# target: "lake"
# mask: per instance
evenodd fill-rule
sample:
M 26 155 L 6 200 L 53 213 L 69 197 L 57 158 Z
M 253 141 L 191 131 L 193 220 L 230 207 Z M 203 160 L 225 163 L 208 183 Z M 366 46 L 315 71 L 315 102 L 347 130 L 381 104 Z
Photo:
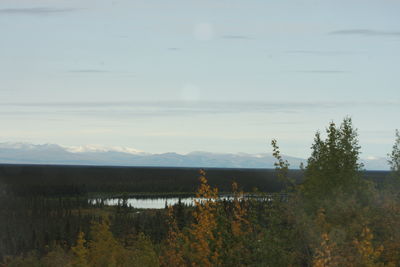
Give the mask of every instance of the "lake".
M 189 206 L 194 205 L 194 201 L 201 201 L 205 199 L 201 199 L 192 197 L 179 198 L 177 197 L 163 197 L 165 198 L 159 197 L 161 198 L 127 198 L 127 205 L 134 208 L 143 209 L 160 209 L 165 208 L 166 205 L 174 205 L 178 203 L 180 199 L 181 203 Z M 108 198 L 102 200 L 105 205 L 110 206 L 115 206 L 123 203 L 123 199 L 119 198 Z M 245 198 L 247 199 L 251 198 L 260 201 L 272 201 L 272 195 L 270 194 L 263 197 L 259 196 L 246 195 Z M 225 200 L 229 201 L 233 200 L 233 196 L 229 195 L 224 195 L 219 197 L 220 202 L 221 201 Z M 101 199 L 91 199 L 88 201 L 92 204 L 96 204 Z M 279 194 L 281 198 L 285 194 Z

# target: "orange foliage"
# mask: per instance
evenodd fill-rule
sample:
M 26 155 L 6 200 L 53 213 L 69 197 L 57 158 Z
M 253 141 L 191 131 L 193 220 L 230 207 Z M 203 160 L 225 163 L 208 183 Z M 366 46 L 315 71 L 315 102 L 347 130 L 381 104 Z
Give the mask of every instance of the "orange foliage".
M 200 170 L 200 186 L 196 194 L 195 209 L 193 212 L 194 222 L 183 233 L 177 226 L 176 220 L 174 219 L 172 207 L 169 207 L 168 213 L 170 227 L 166 243 L 166 247 L 163 252 L 160 261 L 162 266 L 195 266 L 208 267 L 220 265 L 220 250 L 222 243 L 219 232 L 217 232 L 217 222 L 216 218 L 218 191 L 216 188 L 212 189 L 207 183 L 204 170 Z
M 373 238 L 373 234 L 371 230 L 367 227 L 363 227 L 363 231 L 361 234 L 361 239 L 359 240 L 355 240 L 354 243 L 359 253 L 361 264 L 366 267 L 392 266 L 395 266 L 391 264 L 385 265 L 384 263 L 380 262 L 379 263 L 379 259 L 384 249 L 385 248 L 381 245 L 375 248 L 372 242 Z
M 322 236 L 322 241 L 319 249 L 317 249 L 315 257 L 314 255 L 313 263 L 313 267 L 321 267 L 338 266 L 337 258 L 333 253 L 336 247 L 336 246 L 335 242 L 331 242 L 329 239 L 329 235 L 327 233 L 323 233 Z
M 233 218 L 231 222 L 231 228 L 233 236 L 237 237 L 249 232 L 250 230 L 250 225 L 249 221 L 245 218 L 247 212 L 247 208 L 241 206 L 240 199 L 243 199 L 243 192 L 238 192 L 238 186 L 236 182 L 233 182 L 232 187 L 232 191 L 234 195 L 233 204 Z
M 200 266 L 205 267 L 217 265 L 221 262 L 219 262 L 220 253 L 219 251 L 222 245 L 222 241 L 220 237 L 220 233 L 216 232 L 217 228 L 216 213 L 216 201 L 218 198 L 218 192 L 217 188 L 212 189 L 210 185 L 208 185 L 204 170 L 200 170 L 200 182 L 201 184 L 196 194 L 195 207 L 193 214 L 195 221 L 188 230 L 188 238 L 190 250 L 189 255 L 191 263 L 191 266 Z
M 75 257 L 73 264 L 74 267 L 87 267 L 89 266 L 87 260 L 88 254 L 88 250 L 85 244 L 86 242 L 83 232 L 79 232 L 76 244 L 77 245 L 71 248 L 71 249 Z
M 173 215 L 173 210 L 172 205 L 168 207 L 169 230 L 164 249 L 160 258 L 160 265 L 166 267 L 171 266 L 182 267 L 186 266 L 184 259 L 183 243 L 185 239 L 184 235 L 179 229 L 177 225 L 176 221 Z

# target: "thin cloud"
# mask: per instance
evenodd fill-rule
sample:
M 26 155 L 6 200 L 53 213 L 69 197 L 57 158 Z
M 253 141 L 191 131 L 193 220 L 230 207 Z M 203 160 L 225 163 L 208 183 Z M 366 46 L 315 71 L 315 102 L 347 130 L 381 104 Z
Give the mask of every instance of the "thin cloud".
M 289 50 L 284 52 L 291 54 L 299 54 L 314 55 L 333 56 L 339 55 L 343 55 L 354 54 L 354 52 L 350 51 L 343 51 L 337 50 L 330 51 L 312 50 Z
M 35 7 L 31 8 L 6 8 L 0 9 L 0 15 L 43 15 L 50 14 L 63 13 L 67 13 L 74 12 L 79 10 L 81 9 L 75 8 L 61 8 L 41 7 Z
M 67 72 L 72 73 L 109 73 L 110 71 L 98 69 L 80 69 L 78 70 L 70 70 Z
M 233 39 L 240 40 L 247 40 L 254 39 L 250 37 L 245 35 L 223 35 L 222 38 L 225 39 L 231 39 L 235 40 Z
M 346 30 L 342 30 L 332 31 L 328 34 L 337 35 L 349 35 L 368 36 L 396 36 L 400 37 L 400 31 L 385 31 L 366 29 L 350 29 Z
M 175 47 L 169 47 L 168 50 L 171 51 L 177 51 L 181 50 L 181 48 Z
M 287 71 L 285 72 L 296 73 L 314 74 L 341 74 L 350 73 L 350 71 L 344 70 L 294 70 L 292 71 Z
M 0 115 L 10 115 L 13 113 L 25 115 L 30 114 L 42 114 L 47 113 L 52 114 L 59 113 L 75 115 L 77 114 L 91 116 L 101 115 L 104 116 L 120 116 L 124 117 L 137 116 L 147 117 L 150 116 L 184 116 L 208 114 L 225 114 L 248 113 L 281 112 L 288 113 L 318 109 L 330 109 L 350 107 L 379 106 L 386 107 L 390 106 L 395 107 L 400 107 L 400 101 L 362 102 L 353 101 L 341 102 L 244 102 L 208 102 L 204 101 L 200 102 L 165 101 L 163 102 L 69 102 L 47 103 L 36 102 L 24 103 L 0 103 L 0 110 L 3 110 Z
M 275 103 L 271 102 L 100 102 L 86 102 L 76 103 L 72 102 L 54 103 L 18 103 L 0 104 L 0 118 L 7 118 L 41 120 L 45 119 L 47 120 L 63 118 L 67 120 L 84 117 L 91 120 L 106 119 L 113 121 L 131 121 L 132 119 L 173 118 L 192 118 L 211 115 L 215 116 L 222 115 L 255 114 L 297 114 L 303 112 L 320 112 L 324 110 L 338 110 L 371 107 L 392 108 L 400 108 L 400 102 L 378 102 L 374 103 L 358 102 L 313 102 L 279 102 Z

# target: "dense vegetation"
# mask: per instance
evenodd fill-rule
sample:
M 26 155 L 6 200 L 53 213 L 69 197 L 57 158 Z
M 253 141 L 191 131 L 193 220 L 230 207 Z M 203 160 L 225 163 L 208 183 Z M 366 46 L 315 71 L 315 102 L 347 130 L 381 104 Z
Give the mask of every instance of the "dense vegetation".
M 398 130 L 389 162 L 392 171 L 390 177 L 377 184 L 374 179 L 363 179 L 362 166 L 359 162 L 360 149 L 356 131 L 347 117 L 339 127 L 332 122 L 326 130 L 326 138 L 317 132 L 312 147 L 312 153 L 304 169 L 304 177 L 301 183 L 289 170 L 290 165 L 282 157 L 277 142 L 272 142 L 276 164 L 276 177 L 284 187 L 284 197 L 265 197 L 264 193 L 256 190 L 252 193 L 258 198 L 245 198 L 237 183 L 232 183 L 233 201 L 218 201 L 218 188 L 208 183 L 205 172 L 200 170 L 200 184 L 196 192 L 198 200 L 193 208 L 180 204 L 161 210 L 138 211 L 127 206 L 124 201 L 116 207 L 104 207 L 101 202 L 95 205 L 89 205 L 84 195 L 78 194 L 74 197 L 55 194 L 51 197 L 38 194 L 23 196 L 15 187 L 3 189 L 1 216 L 1 248 L 4 266 L 312 266 L 400 266 L 400 138 Z
M 0 165 L 0 181 L 3 181 L 3 191 L 11 195 L 29 196 L 65 196 L 104 193 L 111 194 L 143 192 L 158 194 L 167 192 L 186 193 L 194 193 L 198 185 L 198 168 L 138 167 L 117 167 L 81 166 L 5 165 Z M 245 191 L 251 191 L 256 186 L 260 191 L 271 192 L 279 192 L 284 187 L 276 178 L 276 174 L 273 170 L 263 169 L 223 169 L 211 168 L 206 170 L 210 185 L 218 187 L 220 191 L 230 192 L 232 182 L 237 181 Z M 302 176 L 302 172 L 298 170 L 293 170 L 290 175 L 300 180 Z
M 30 197 L 38 196 L 43 197 L 55 197 L 97 195 L 120 195 L 124 192 L 132 196 L 149 195 L 178 194 L 194 194 L 198 186 L 198 168 L 138 167 L 113 167 L 91 166 L 23 165 L 0 164 L 0 193 L 4 195 Z M 278 174 L 272 169 L 245 169 L 207 168 L 207 178 L 211 186 L 218 188 L 220 192 L 230 192 L 232 182 L 238 183 L 244 192 L 250 192 L 255 188 L 263 192 L 279 192 L 284 189 L 284 183 L 278 179 Z M 383 171 L 363 171 L 362 176 L 375 182 L 384 180 L 389 172 Z M 288 170 L 289 174 L 296 182 L 300 183 L 304 179 L 303 170 Z

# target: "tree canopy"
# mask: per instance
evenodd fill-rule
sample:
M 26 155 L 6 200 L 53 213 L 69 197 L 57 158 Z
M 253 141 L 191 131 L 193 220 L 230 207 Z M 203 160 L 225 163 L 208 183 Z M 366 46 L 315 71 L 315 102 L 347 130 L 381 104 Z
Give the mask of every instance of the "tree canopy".
M 396 137 L 395 142 L 392 149 L 392 152 L 389 154 L 388 155 L 390 159 L 388 161 L 390 167 L 392 171 L 396 173 L 399 177 L 400 175 L 400 132 L 397 128 L 395 135 Z
M 351 118 L 346 117 L 338 128 L 333 121 L 326 130 L 327 137 L 323 140 L 319 131 L 315 135 L 314 142 L 311 147 L 312 151 L 311 156 L 309 157 L 305 171 L 305 181 L 303 185 L 303 192 L 307 195 L 315 197 L 324 196 L 328 195 L 336 189 L 341 188 L 351 189 L 358 185 L 361 181 L 359 173 L 363 167 L 362 163 L 359 163 L 360 148 L 357 137 L 357 130 L 353 127 Z

